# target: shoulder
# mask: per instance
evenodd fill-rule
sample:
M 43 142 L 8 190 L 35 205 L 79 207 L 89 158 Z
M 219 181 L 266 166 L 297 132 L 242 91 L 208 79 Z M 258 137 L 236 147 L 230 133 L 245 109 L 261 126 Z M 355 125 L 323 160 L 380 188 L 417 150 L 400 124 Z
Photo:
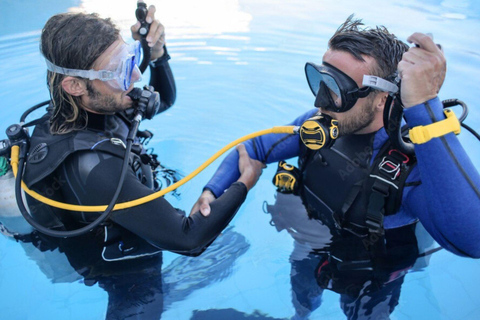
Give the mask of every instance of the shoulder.
M 300 125 L 308 119 L 310 118 L 318 112 L 318 108 L 314 108 L 307 111 L 299 116 L 293 121 L 289 124 L 294 125 Z

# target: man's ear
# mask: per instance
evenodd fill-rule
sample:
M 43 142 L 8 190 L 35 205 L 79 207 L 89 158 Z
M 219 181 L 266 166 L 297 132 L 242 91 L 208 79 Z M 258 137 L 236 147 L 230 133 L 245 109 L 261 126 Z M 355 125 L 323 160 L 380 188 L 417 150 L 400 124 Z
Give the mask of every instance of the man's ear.
M 62 88 L 68 93 L 73 96 L 81 96 L 87 94 L 86 83 L 86 82 L 80 79 L 74 77 L 68 76 L 62 80 Z
M 388 93 L 384 92 L 382 92 L 376 97 L 375 102 L 375 107 L 377 111 L 381 111 L 383 112 L 388 95 Z

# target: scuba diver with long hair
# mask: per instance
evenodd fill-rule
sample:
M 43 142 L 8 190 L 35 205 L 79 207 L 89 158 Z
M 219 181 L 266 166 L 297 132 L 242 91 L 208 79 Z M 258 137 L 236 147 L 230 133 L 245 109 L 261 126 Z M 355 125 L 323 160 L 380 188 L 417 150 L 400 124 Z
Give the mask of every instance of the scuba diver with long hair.
M 168 62 L 170 58 L 165 45 L 164 26 L 154 17 L 155 7 L 139 2 L 136 14 L 139 21 L 131 28 L 133 38 L 138 40 L 128 45 L 120 35 L 120 31 L 109 18 L 103 19 L 96 14 L 76 13 L 57 14 L 49 19 L 42 30 L 40 49 L 48 67 L 47 84 L 50 91 L 51 100 L 44 116 L 27 124 L 23 115 L 20 125 L 13 125 L 6 130 L 10 141 L 20 141 L 20 154 L 15 187 L 20 195 L 20 181 L 24 181 L 29 190 L 52 201 L 83 206 L 101 206 L 110 203 L 105 212 L 75 211 L 52 206 L 26 194 L 27 207 L 21 196 L 16 197 L 22 215 L 34 227 L 32 233 L 19 233 L 2 226 L 2 231 L 6 231 L 18 241 L 31 242 L 42 251 L 57 249 L 66 254 L 70 263 L 84 278 L 85 285 L 97 283 L 111 293 L 107 318 L 123 318 L 129 312 L 158 319 L 162 311 L 162 282 L 160 271 L 163 250 L 190 256 L 198 256 L 213 242 L 229 223 L 260 176 L 263 165 L 247 156 L 244 146 L 238 146 L 241 176 L 212 206 L 212 213 L 207 217 L 198 212 L 186 216 L 184 211 L 175 208 L 161 196 L 144 204 L 113 211 L 113 204 L 153 195 L 160 187 L 156 178 L 159 162 L 156 155 L 148 152 L 143 143 L 153 135 L 148 131 L 137 131 L 141 119 L 149 119 L 172 106 L 176 98 L 175 81 Z M 124 294 L 135 296 L 132 287 L 141 288 L 151 287 L 150 295 L 138 304 L 122 305 L 122 301 L 133 301 Z M 134 83 L 141 80 L 141 74 L 149 65 L 151 74 L 150 85 L 142 89 L 134 88 Z M 30 124 L 36 126 L 30 138 L 25 140 L 22 136 Z M 13 164 L 15 146 L 11 147 Z M 141 63 L 142 50 L 145 63 Z
M 337 30 L 330 40 L 321 65 L 306 63 L 305 70 L 308 83 L 315 97 L 315 108 L 299 116 L 290 125 L 301 127 L 298 135 L 266 135 L 251 140 L 245 143 L 249 156 L 266 164 L 280 162 L 273 182 L 281 192 L 299 194 L 311 223 L 318 222 L 327 227 L 329 234 L 328 247 L 336 253 L 345 252 L 337 248 L 354 240 L 358 255 L 338 257 L 326 254 L 322 263 L 314 262 L 319 285 L 323 288 L 344 287 L 330 281 L 329 277 L 319 278 L 335 268 L 345 267 L 361 260 L 370 265 L 382 262 L 385 266 L 397 253 L 396 248 L 415 246 L 414 228 L 419 221 L 433 238 L 444 248 L 460 256 L 480 258 L 480 176 L 456 136 L 460 130 L 459 121 L 447 107 L 461 102 L 453 100 L 441 102 L 437 96 L 446 75 L 446 62 L 442 50 L 427 34 L 414 33 L 407 40 L 416 46 L 411 47 L 399 40 L 384 27 L 366 28 L 361 21 L 350 16 Z M 219 197 L 238 176 L 238 155 L 232 153 L 224 159 L 191 211 L 210 212 L 209 203 Z M 298 168 L 283 161 L 298 156 Z M 355 318 L 356 314 L 344 309 L 349 318 Z M 319 232 L 318 238 L 327 237 Z M 337 276 L 343 273 L 329 272 Z M 408 260 L 403 266 L 408 269 Z M 383 289 L 381 280 L 378 287 Z
M 72 204 L 89 205 L 102 205 L 109 202 L 114 196 L 130 136 L 129 126 L 133 122 L 131 113 L 132 100 L 152 97 L 153 88 L 159 91 L 161 102 L 147 119 L 171 106 L 175 99 L 176 91 L 172 73 L 168 63 L 169 56 L 164 43 L 164 28 L 154 17 L 155 8 L 151 6 L 147 20 L 153 21 L 147 39 L 151 48 L 151 87 L 139 92 L 132 85 L 140 80 L 141 74 L 138 67 L 140 55 L 140 43 L 126 44 L 120 36 L 119 31 L 108 19 L 102 19 L 94 14 L 61 14 L 51 17 L 43 29 L 41 39 L 41 51 L 45 58 L 48 70 L 47 79 L 53 101 L 48 113 L 37 122 L 29 143 L 30 147 L 23 177 L 27 186 L 40 194 Z M 254 185 L 261 171 L 261 165 L 247 159 L 239 166 L 243 174 L 225 196 L 216 203 L 216 213 L 207 220 L 198 212 L 187 217 L 173 207 L 163 198 L 156 199 L 145 204 L 113 212 L 108 220 L 102 223 L 101 231 L 95 230 L 86 234 L 105 240 L 98 249 L 104 259 L 113 261 L 155 254 L 162 250 L 168 250 L 187 255 L 199 255 L 227 225 L 244 199 L 247 191 Z M 139 198 L 153 193 L 156 187 L 153 170 L 158 160 L 146 152 L 140 142 L 145 134 L 140 131 L 135 138 L 131 153 L 126 158 L 128 164 L 123 185 L 117 198 L 119 202 Z M 68 212 L 27 197 L 32 216 L 54 231 L 71 230 L 87 225 L 98 217 L 98 213 L 82 212 Z M 139 26 L 132 26 L 132 34 L 136 36 Z M 238 153 L 244 154 L 241 146 Z

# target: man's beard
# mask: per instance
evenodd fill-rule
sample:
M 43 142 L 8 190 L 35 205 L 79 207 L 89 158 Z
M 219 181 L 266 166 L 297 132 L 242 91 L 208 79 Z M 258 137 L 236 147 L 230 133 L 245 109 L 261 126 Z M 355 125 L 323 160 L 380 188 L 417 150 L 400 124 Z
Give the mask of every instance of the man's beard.
M 90 99 L 90 104 L 89 108 L 93 111 L 97 112 L 101 114 L 113 114 L 122 111 L 126 109 L 126 107 L 122 105 L 117 101 L 116 96 L 112 95 L 108 95 L 102 94 L 93 88 L 90 83 L 87 83 L 87 87 L 88 95 Z
M 361 112 L 357 115 L 351 115 L 342 120 L 338 125 L 340 134 L 343 135 L 354 134 L 370 125 L 375 119 L 375 109 L 373 105 L 374 95 L 372 98 L 368 98 L 368 101 L 362 107 Z

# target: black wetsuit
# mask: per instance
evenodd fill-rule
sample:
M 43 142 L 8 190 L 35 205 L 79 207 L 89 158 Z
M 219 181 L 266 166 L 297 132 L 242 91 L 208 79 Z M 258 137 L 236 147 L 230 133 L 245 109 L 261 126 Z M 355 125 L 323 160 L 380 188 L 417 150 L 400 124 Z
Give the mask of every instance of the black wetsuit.
M 112 138 L 119 139 L 125 143 L 130 122 L 122 114 L 108 115 L 88 114 L 88 124 L 85 129 L 62 135 L 51 135 L 48 130 L 48 116 L 42 124 L 37 125 L 31 139 L 30 157 L 27 161 L 24 179 L 29 187 L 50 198 L 73 204 L 88 205 L 106 205 L 110 202 L 116 189 L 122 166 L 124 146 L 112 144 Z M 98 249 L 105 261 L 113 261 L 156 254 L 163 250 L 167 250 L 188 255 L 198 255 L 211 243 L 228 224 L 246 197 L 247 189 L 243 183 L 237 182 L 230 187 L 228 191 L 211 205 L 211 214 L 206 218 L 198 212 L 188 217 L 183 212 L 174 208 L 162 197 L 142 205 L 114 212 L 104 226 L 86 236 L 99 240 Z M 94 213 L 80 213 L 54 209 L 29 198 L 28 201 L 34 217 L 45 225 L 55 228 L 66 230 L 76 229 L 95 219 L 100 214 Z M 166 59 L 152 67 L 152 77 L 150 82 L 160 94 L 163 108 L 174 104 L 176 91 L 173 75 Z M 138 173 L 131 164 L 126 175 L 125 181 L 117 202 L 123 202 L 139 198 L 153 193 L 152 188 L 143 184 L 137 177 Z M 47 154 L 45 158 L 33 154 L 39 150 L 44 150 Z

